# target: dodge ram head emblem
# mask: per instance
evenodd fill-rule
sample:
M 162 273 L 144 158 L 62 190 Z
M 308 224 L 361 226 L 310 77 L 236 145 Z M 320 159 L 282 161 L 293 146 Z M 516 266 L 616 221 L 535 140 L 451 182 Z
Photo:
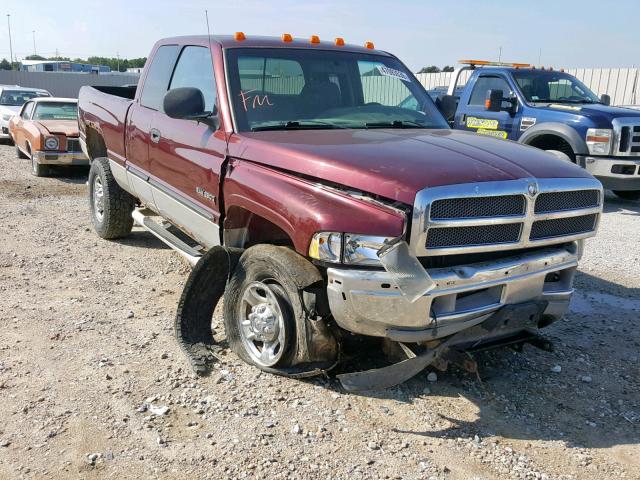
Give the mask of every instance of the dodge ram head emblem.
M 530 183 L 528 186 L 528 192 L 531 197 L 535 196 L 538 192 L 538 188 L 536 183 Z

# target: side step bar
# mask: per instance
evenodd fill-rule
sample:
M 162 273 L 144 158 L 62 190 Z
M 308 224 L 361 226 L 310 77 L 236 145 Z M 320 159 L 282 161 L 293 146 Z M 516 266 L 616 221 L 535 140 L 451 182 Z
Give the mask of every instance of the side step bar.
M 152 234 L 185 258 L 193 267 L 202 256 L 202 253 L 187 244 L 163 227 L 149 217 L 143 214 L 141 210 L 135 209 L 132 213 L 132 215 L 134 222 Z

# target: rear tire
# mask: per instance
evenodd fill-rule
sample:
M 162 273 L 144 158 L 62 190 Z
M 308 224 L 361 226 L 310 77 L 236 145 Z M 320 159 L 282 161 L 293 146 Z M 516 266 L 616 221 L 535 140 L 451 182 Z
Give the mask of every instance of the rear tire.
M 625 191 L 613 190 L 613 193 L 617 196 L 622 199 L 629 200 L 640 200 L 640 190 L 630 191 Z
M 133 225 L 133 219 L 131 215 L 135 207 L 136 199 L 117 184 L 110 169 L 108 158 L 98 158 L 92 161 L 88 179 L 89 189 L 89 200 L 92 223 L 97 234 L 103 239 L 113 239 L 125 237 L 131 232 Z
M 32 154 L 31 163 L 31 172 L 34 176 L 38 177 L 42 177 L 47 176 L 50 172 L 48 166 L 40 164 L 34 159 Z
M 20 150 L 16 144 L 15 146 L 16 154 L 19 159 L 28 159 L 29 157 Z

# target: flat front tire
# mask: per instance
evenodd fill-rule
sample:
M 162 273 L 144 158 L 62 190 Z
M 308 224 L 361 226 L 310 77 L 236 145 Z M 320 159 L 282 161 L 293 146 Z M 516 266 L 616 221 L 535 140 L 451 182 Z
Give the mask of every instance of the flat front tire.
M 89 203 L 92 223 L 97 234 L 104 239 L 114 239 L 127 236 L 131 232 L 133 225 L 133 219 L 131 215 L 135 207 L 135 198 L 119 186 L 114 178 L 107 158 L 97 158 L 92 162 L 88 180 L 89 188 Z

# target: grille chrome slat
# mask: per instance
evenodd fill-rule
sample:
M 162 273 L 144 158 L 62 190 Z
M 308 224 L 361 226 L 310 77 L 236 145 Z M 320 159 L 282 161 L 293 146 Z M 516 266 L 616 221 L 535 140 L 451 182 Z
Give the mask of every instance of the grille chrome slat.
M 613 156 L 628 156 L 635 157 L 640 156 L 640 137 L 638 134 L 640 131 L 640 118 L 636 117 L 621 117 L 613 120 L 614 131 Z
M 414 207 L 410 244 L 415 256 L 453 255 L 530 248 L 572 241 L 593 236 L 597 227 L 602 209 L 602 186 L 597 180 L 590 178 L 564 179 L 526 179 L 468 184 L 429 188 L 418 193 Z M 518 205 L 517 199 L 522 199 L 522 204 Z

